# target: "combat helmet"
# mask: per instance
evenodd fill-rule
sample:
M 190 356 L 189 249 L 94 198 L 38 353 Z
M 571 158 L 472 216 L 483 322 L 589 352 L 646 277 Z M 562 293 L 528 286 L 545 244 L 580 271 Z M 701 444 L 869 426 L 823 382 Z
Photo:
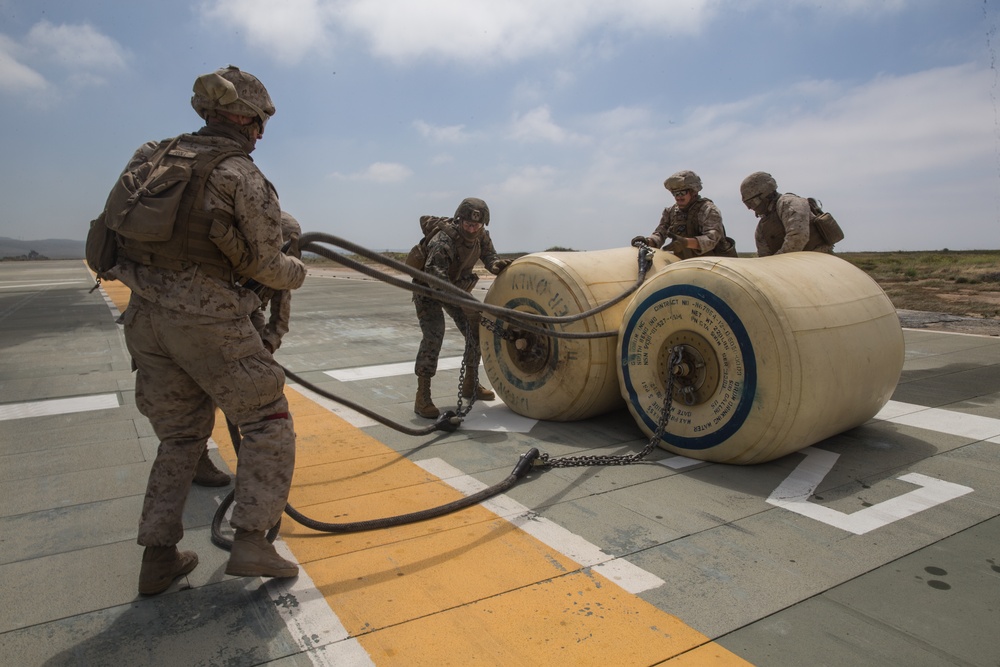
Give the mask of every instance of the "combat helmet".
M 477 222 L 482 222 L 484 226 L 488 226 L 490 219 L 490 214 L 488 206 L 483 200 L 476 198 L 465 198 L 459 205 L 454 215 L 455 221 L 466 220 Z
M 255 118 L 259 124 L 261 133 L 267 121 L 275 112 L 275 108 L 265 87 L 256 77 L 231 65 L 211 73 L 199 76 L 194 83 L 191 104 L 195 111 L 205 120 L 214 111 L 223 111 L 242 116 Z
M 682 170 L 672 175 L 664 181 L 664 187 L 672 193 L 683 190 L 691 190 L 698 194 L 702 189 L 702 182 L 699 176 L 695 172 L 688 170 Z
M 775 179 L 768 173 L 759 171 L 751 174 L 742 181 L 740 188 L 741 197 L 744 203 L 749 206 L 751 201 L 756 197 L 765 198 L 777 191 L 777 185 Z

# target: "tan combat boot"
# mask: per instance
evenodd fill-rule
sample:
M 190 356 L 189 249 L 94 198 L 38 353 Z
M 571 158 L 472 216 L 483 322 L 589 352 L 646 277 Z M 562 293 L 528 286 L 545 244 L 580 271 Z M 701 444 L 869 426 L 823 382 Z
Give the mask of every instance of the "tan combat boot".
M 495 399 L 495 393 L 479 384 L 476 380 L 476 376 L 477 368 L 466 366 L 461 391 L 462 397 L 470 400 L 474 392 L 476 400 L 484 400 L 489 401 Z
M 431 419 L 437 418 L 440 414 L 440 410 L 433 404 L 430 391 L 431 377 L 418 376 L 418 387 L 415 400 L 414 411 L 418 416 Z
M 178 551 L 175 545 L 169 547 L 146 547 L 143 554 L 138 587 L 139 593 L 143 595 L 155 595 L 163 592 L 169 588 L 175 579 L 191 572 L 198 565 L 198 555 L 192 551 Z
M 274 546 L 266 541 L 265 531 L 249 531 L 237 529 L 235 535 L 230 556 L 225 573 L 232 576 L 253 576 L 282 578 L 293 577 L 298 574 L 298 565 L 279 556 Z
M 195 476 L 192 482 L 196 485 L 207 487 L 220 487 L 229 485 L 231 482 L 231 476 L 217 468 L 209 456 L 207 447 L 202 453 L 197 465 Z

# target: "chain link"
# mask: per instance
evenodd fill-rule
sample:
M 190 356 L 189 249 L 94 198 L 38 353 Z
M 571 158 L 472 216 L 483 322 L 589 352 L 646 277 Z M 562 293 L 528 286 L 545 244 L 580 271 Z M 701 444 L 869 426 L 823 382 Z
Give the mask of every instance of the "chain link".
M 681 346 L 677 346 L 671 350 L 665 383 L 666 393 L 660 419 L 653 435 L 643 450 L 635 454 L 619 455 L 594 455 L 570 456 L 553 459 L 546 453 L 540 454 L 534 465 L 544 468 L 556 468 L 602 466 L 627 465 L 636 463 L 642 460 L 651 453 L 666 432 L 666 428 L 672 408 L 673 403 L 672 399 L 675 375 L 674 369 L 681 362 L 682 356 Z
M 477 399 L 478 387 L 478 377 L 473 377 L 471 397 L 469 397 L 468 406 L 464 406 L 465 399 L 462 392 L 466 379 L 467 371 L 471 368 L 474 376 L 478 369 L 478 362 L 474 368 L 470 360 L 474 358 L 474 348 L 470 341 L 471 336 L 466 336 L 466 343 L 461 368 L 459 374 L 456 408 L 456 414 L 461 420 L 470 412 Z

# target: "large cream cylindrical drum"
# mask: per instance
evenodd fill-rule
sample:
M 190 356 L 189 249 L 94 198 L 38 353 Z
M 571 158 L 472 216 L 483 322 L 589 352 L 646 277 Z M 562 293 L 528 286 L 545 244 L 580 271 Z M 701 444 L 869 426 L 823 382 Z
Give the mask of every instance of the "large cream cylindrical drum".
M 578 420 L 606 412 L 622 405 L 616 369 L 616 344 L 619 327 L 628 298 L 606 310 L 570 324 L 536 326 L 561 332 L 613 332 L 609 338 L 569 339 L 528 332 L 513 324 L 504 323 L 506 334 L 502 336 L 481 327 L 480 336 L 483 365 L 492 387 L 511 410 L 526 417 L 558 421 Z M 638 249 L 618 248 L 600 251 L 535 253 L 517 259 L 495 279 L 484 300 L 488 303 L 526 312 L 554 316 L 569 316 L 585 312 L 616 297 L 635 284 L 638 277 Z M 646 279 L 678 259 L 670 252 L 656 251 Z M 494 320 L 493 315 L 483 312 L 483 320 Z
M 623 316 L 618 352 L 621 392 L 641 429 L 652 437 L 664 412 L 668 368 L 673 368 L 672 411 L 659 445 L 675 453 L 702 460 L 743 464 L 764 462 L 786 455 L 868 421 L 885 405 L 897 385 L 904 359 L 903 335 L 894 307 L 880 287 L 864 272 L 836 256 L 814 252 L 798 252 L 763 258 L 690 259 L 671 265 L 638 289 Z

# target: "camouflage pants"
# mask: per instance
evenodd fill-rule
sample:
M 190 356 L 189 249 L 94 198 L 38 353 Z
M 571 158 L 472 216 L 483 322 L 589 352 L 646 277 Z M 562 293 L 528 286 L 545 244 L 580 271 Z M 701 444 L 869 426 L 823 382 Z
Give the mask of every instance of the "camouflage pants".
M 213 429 L 216 405 L 241 429 L 242 436 L 231 525 L 250 531 L 265 531 L 277 523 L 286 504 L 294 467 L 295 439 L 293 424 L 284 395 L 284 373 L 266 350 L 248 317 L 231 320 L 184 314 L 162 308 L 133 294 L 124 319 L 126 344 L 137 368 L 135 389 L 137 409 L 148 418 L 160 443 L 150 474 L 139 526 L 138 543 L 144 546 L 172 546 L 183 537 L 182 513 L 198 460 Z
M 445 329 L 444 312 L 448 313 L 462 334 L 466 342 L 465 364 L 478 367 L 480 358 L 479 335 L 479 326 L 480 316 L 478 312 L 465 310 L 457 306 L 419 295 L 414 295 L 413 299 L 422 333 L 422 337 L 415 363 L 415 375 L 422 377 L 432 377 L 436 374 L 438 360 L 443 341 Z

